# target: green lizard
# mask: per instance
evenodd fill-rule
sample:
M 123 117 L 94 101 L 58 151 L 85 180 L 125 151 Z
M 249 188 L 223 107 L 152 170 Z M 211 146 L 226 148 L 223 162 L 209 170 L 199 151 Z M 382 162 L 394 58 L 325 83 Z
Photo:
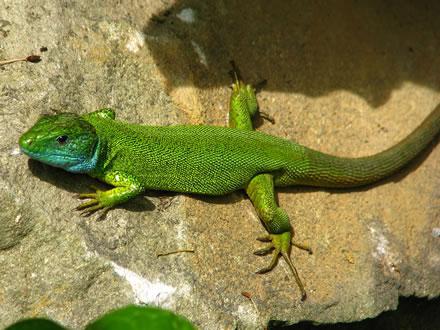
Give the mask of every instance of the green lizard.
M 114 186 L 111 190 L 80 194 L 80 198 L 90 199 L 76 208 L 88 215 L 100 209 L 105 210 L 125 202 L 147 190 L 158 190 L 211 195 L 222 195 L 238 190 L 246 191 L 269 234 L 259 240 L 271 243 L 265 248 L 256 251 L 257 256 L 274 252 L 269 266 L 258 272 L 263 273 L 274 268 L 280 255 L 287 262 L 301 291 L 303 301 L 306 297 L 306 293 L 290 257 L 291 245 L 306 249 L 292 241 L 293 231 L 286 211 L 277 205 L 274 187 L 301 185 L 324 187 L 354 187 L 369 184 L 387 176 L 398 170 L 424 149 L 440 130 L 440 104 L 417 129 L 401 142 L 387 150 L 372 156 L 357 158 L 341 158 L 325 154 L 284 139 L 253 130 L 252 119 L 259 111 L 254 89 L 236 76 L 230 101 L 229 127 L 201 126 L 143 126 L 116 121 L 114 110 L 104 109 L 82 115 L 67 113 L 41 117 L 34 126 L 20 137 L 19 144 L 22 151 L 30 157 L 47 164 L 75 173 L 84 173 Z

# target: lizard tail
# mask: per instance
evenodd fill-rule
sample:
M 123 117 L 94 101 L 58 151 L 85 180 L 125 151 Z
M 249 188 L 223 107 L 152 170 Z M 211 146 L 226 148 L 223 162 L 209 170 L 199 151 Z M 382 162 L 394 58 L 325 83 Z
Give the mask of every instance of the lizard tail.
M 304 152 L 305 165 L 300 173 L 292 167 L 292 171 L 287 170 L 288 174 L 295 184 L 325 187 L 353 187 L 365 185 L 377 181 L 394 173 L 405 165 L 430 144 L 430 143 L 440 131 L 440 103 L 431 114 L 408 136 L 399 143 L 388 149 L 380 153 L 370 156 L 358 158 L 347 158 L 337 157 L 322 153 L 305 147 Z

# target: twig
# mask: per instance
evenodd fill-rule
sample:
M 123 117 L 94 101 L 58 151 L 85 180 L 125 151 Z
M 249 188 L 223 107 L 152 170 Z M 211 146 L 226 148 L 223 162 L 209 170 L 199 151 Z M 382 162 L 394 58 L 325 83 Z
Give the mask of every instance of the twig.
M 0 65 L 5 65 L 17 62 L 21 62 L 22 61 L 26 62 L 37 63 L 41 61 L 41 57 L 38 55 L 31 55 L 26 57 L 13 59 L 0 61 Z
M 173 254 L 181 253 L 182 252 L 186 252 L 193 253 L 196 251 L 193 249 L 180 249 L 182 250 L 170 251 L 172 252 L 159 253 L 158 252 L 157 257 L 165 256 Z

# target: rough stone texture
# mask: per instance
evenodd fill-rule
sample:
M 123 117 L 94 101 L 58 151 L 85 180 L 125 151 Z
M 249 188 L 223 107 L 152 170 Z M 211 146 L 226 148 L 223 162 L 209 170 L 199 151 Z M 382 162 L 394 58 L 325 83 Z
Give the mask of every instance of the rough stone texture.
M 346 156 L 360 156 L 376 153 L 400 140 L 419 124 L 440 100 L 440 38 L 439 4 L 432 1 L 372 1 L 366 2 L 252 1 L 225 0 L 216 2 L 196 1 L 8 1 L 0 7 L 0 58 L 23 56 L 48 46 L 40 64 L 18 63 L 0 68 L 0 328 L 24 316 L 47 316 L 76 329 L 106 310 L 133 302 L 162 305 L 186 316 L 202 329 L 259 328 L 269 320 L 333 322 L 360 320 L 396 307 L 398 295 L 439 296 L 440 244 L 436 229 L 440 226 L 440 149 L 434 145 L 400 174 L 371 187 L 347 191 L 293 188 L 280 191 L 278 200 L 291 216 L 299 240 L 311 245 L 315 253 L 311 256 L 294 249 L 294 258 L 310 297 L 303 304 L 284 261 L 264 277 L 253 274 L 270 260 L 251 255 L 261 245 L 253 239 L 264 232 L 249 201 L 240 193 L 220 198 L 191 197 L 155 194 L 147 199 L 142 197 L 109 213 L 104 221 L 83 218 L 71 210 L 78 204 L 73 194 L 87 190 L 93 179 L 44 166 L 18 155 L 17 140 L 22 132 L 33 124 L 40 114 L 59 110 L 82 113 L 106 106 L 117 108 L 119 120 L 150 124 L 199 123 L 225 125 L 228 106 L 229 60 L 234 58 L 248 82 L 269 81 L 259 96 L 261 108 L 275 117 L 277 125 L 263 124 L 260 129 L 329 153 Z M 181 248 L 195 248 L 195 252 L 156 258 L 156 254 Z M 242 290 L 251 293 L 252 302 L 241 295 Z

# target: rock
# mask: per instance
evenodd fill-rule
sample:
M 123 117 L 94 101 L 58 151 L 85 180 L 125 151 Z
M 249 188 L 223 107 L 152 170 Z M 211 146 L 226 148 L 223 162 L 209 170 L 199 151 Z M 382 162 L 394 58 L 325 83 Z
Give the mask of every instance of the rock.
M 18 197 L 16 190 L 10 187 L 6 187 L 5 183 L 0 189 L 0 208 L 2 211 L 0 214 L 0 250 L 5 250 L 13 247 L 18 244 L 25 236 L 31 232 L 36 215 L 32 211 L 32 209 L 22 196 Z
M 0 57 L 5 59 L 37 53 L 42 46 L 47 47 L 39 64 L 17 63 L 0 67 L 0 198 L 0 328 L 26 316 L 47 316 L 70 328 L 79 328 L 109 309 L 132 303 L 161 305 L 183 315 L 202 329 L 262 327 L 270 319 L 290 321 L 347 322 L 369 318 L 397 306 L 398 296 L 439 296 L 440 246 L 438 232 L 440 213 L 439 173 L 440 149 L 435 144 L 402 172 L 373 186 L 345 191 L 298 188 L 281 189 L 277 197 L 290 216 L 298 241 L 306 242 L 315 250 L 312 256 L 294 249 L 293 257 L 309 296 L 303 304 L 284 260 L 269 274 L 256 276 L 255 271 L 270 262 L 251 253 L 261 246 L 254 238 L 265 233 L 251 205 L 242 192 L 219 198 L 154 193 L 111 211 L 103 222 L 83 217 L 72 210 L 78 203 L 74 194 L 87 191 L 94 180 L 45 166 L 18 154 L 17 138 L 43 113 L 58 111 L 85 113 L 101 107 L 114 107 L 120 120 L 157 125 L 184 123 L 225 125 L 228 111 L 229 60 L 235 59 L 246 81 L 256 84 L 266 78 L 269 83 L 259 95 L 261 108 L 276 118 L 275 126 L 264 121 L 259 129 L 332 154 L 352 157 L 374 154 L 394 144 L 411 132 L 440 101 L 440 78 L 434 69 L 440 64 L 438 32 L 438 4 L 424 1 L 414 4 L 408 1 L 392 4 L 375 1 L 364 4 L 263 1 L 248 2 L 162 1 L 108 1 L 99 4 L 83 1 L 56 3 L 51 1 L 29 2 L 8 1 L 0 10 Z M 157 258 L 157 254 L 179 249 L 194 249 L 195 253 L 181 253 Z

